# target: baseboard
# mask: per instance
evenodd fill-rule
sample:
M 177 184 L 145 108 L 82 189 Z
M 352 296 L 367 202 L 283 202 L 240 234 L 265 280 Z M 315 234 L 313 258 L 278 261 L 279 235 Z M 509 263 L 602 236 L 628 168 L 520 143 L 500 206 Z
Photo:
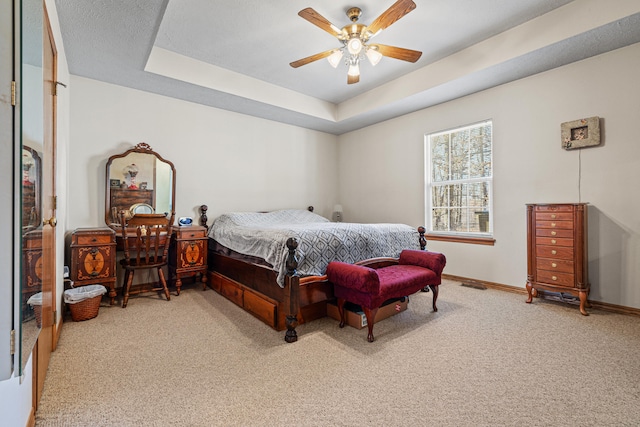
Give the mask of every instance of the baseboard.
M 53 329 L 53 334 L 52 351 L 55 351 L 57 347 L 58 342 L 61 336 L 62 330 L 63 320 L 63 316 L 58 316 L 58 323 L 53 325 L 54 331 Z
M 527 290 L 523 287 L 519 287 L 492 282 L 474 279 L 465 277 L 446 274 L 442 274 L 442 278 L 446 279 L 478 286 L 483 286 L 487 288 L 527 295 Z M 620 314 L 636 316 L 640 317 L 640 309 L 636 308 L 589 300 L 589 302 L 593 308 Z M 579 305 L 580 301 L 576 298 L 559 297 L 557 293 L 542 291 L 538 291 L 538 297 L 549 300 L 558 301 L 571 304 Z
M 509 285 L 500 284 L 498 283 L 480 280 L 465 277 L 446 274 L 442 274 L 442 278 L 459 282 L 482 286 L 493 289 L 501 290 L 509 292 L 523 294 L 527 294 L 526 288 L 521 288 Z

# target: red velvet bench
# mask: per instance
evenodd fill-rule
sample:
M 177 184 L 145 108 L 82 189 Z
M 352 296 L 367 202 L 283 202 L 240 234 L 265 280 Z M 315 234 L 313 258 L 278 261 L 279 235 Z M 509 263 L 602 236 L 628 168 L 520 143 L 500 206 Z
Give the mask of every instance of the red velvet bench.
M 368 329 L 368 341 L 373 343 L 374 337 L 372 332 L 378 308 L 387 300 L 404 297 L 419 291 L 428 286 L 433 292 L 433 311 L 437 311 L 436 301 L 438 294 L 438 287 L 441 283 L 441 275 L 447 260 L 444 255 L 440 253 L 417 250 L 403 250 L 398 259 L 392 258 L 378 258 L 353 264 L 336 261 L 330 262 L 326 271 L 327 278 L 333 285 L 341 320 L 339 327 L 344 327 L 345 323 L 344 303 L 348 301 L 361 306 L 367 319 Z

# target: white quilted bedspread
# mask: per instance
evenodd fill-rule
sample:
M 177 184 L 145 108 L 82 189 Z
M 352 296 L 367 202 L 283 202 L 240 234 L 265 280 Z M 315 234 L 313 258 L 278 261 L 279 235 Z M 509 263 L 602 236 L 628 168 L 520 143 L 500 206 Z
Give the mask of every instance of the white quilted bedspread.
M 211 237 L 221 244 L 240 253 L 262 258 L 274 267 L 278 274 L 278 284 L 283 288 L 286 271 L 285 263 L 287 254 L 286 240 L 294 236 L 298 242 L 298 248 L 296 252 L 298 263 L 297 271 L 300 276 L 323 275 L 329 262 L 335 260 L 351 263 L 374 257 L 398 257 L 402 249 L 419 249 L 419 234 L 416 229 L 404 224 L 386 224 L 333 223 L 321 216 L 305 210 L 281 210 L 267 213 L 245 212 L 224 214 L 214 220 L 210 233 Z

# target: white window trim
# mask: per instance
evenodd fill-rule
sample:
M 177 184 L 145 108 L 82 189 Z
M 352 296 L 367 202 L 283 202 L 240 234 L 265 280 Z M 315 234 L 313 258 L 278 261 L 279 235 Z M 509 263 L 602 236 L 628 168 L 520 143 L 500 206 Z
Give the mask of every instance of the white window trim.
M 445 237 L 449 236 L 459 238 L 466 238 L 493 239 L 494 227 L 494 218 L 493 175 L 493 158 L 494 146 L 493 119 L 488 119 L 470 124 L 425 134 L 424 139 L 424 157 L 425 171 L 424 180 L 425 208 L 425 223 L 428 235 Z M 477 182 L 489 182 L 489 231 L 485 232 L 468 232 L 446 231 L 439 231 L 433 230 L 433 218 L 431 214 L 432 204 L 432 196 L 431 198 L 433 184 L 431 179 L 432 169 L 431 152 L 429 139 L 436 136 L 453 132 L 457 132 L 472 128 L 478 127 L 490 123 L 492 128 L 491 149 L 491 176 L 487 178 L 472 178 L 461 180 L 438 181 L 438 185 L 462 184 Z

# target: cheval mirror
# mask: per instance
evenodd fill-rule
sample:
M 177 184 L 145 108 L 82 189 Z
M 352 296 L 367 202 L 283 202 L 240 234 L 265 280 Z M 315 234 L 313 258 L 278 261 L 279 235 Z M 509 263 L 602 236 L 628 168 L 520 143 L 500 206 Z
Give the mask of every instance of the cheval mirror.
M 121 154 L 110 156 L 106 166 L 106 186 L 105 221 L 108 226 L 116 230 L 121 229 L 119 215 L 121 210 L 132 216 L 137 213 L 163 213 L 168 216 L 175 210 L 175 185 L 176 175 L 174 166 L 171 162 L 164 159 L 146 143 L 139 143 L 133 148 Z

